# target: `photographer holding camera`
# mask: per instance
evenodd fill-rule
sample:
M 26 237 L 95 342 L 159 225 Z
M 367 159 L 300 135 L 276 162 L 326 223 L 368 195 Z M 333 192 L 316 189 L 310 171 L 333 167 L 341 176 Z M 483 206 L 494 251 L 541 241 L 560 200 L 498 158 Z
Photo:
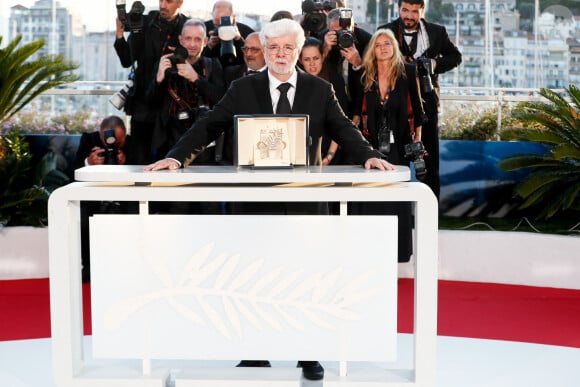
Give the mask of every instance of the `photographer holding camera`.
M 134 143 L 136 154 L 135 162 L 139 164 L 146 164 L 152 160 L 151 151 L 151 142 L 154 124 L 158 110 L 148 104 L 146 98 L 146 91 L 155 73 L 155 65 L 161 56 L 172 52 L 178 45 L 178 36 L 187 17 L 178 12 L 184 0 L 159 0 L 159 11 L 152 11 L 145 15 L 143 5 L 138 1 L 134 1 L 129 12 L 125 11 L 125 0 L 117 0 L 117 32 L 114 46 L 123 66 L 132 69 L 126 92 L 118 92 L 120 98 L 113 102 L 121 102 L 119 107 L 131 116 L 130 128 Z M 124 37 L 126 31 L 130 32 L 126 41 Z
M 242 47 L 244 46 L 244 39 L 251 33 L 255 31 L 252 28 L 242 23 L 236 22 L 233 5 L 230 1 L 219 0 L 214 3 L 212 10 L 212 20 L 205 21 L 205 25 L 208 38 L 208 43 L 204 50 L 203 55 L 207 57 L 215 58 L 219 58 L 223 68 L 233 65 L 239 65 L 244 64 Z
M 115 115 L 104 118 L 101 122 L 99 132 L 83 133 L 77 151 L 74 164 L 74 169 L 95 165 L 116 165 L 135 164 L 134 159 L 135 153 L 132 148 L 131 136 L 127 135 L 125 125 L 121 118 Z M 131 202 L 89 201 L 81 201 L 80 205 L 81 217 L 81 246 L 82 278 L 83 282 L 90 282 L 90 277 L 89 219 L 90 216 L 99 213 L 137 213 L 137 203 Z
M 386 28 L 392 30 L 397 40 L 405 62 L 415 64 L 421 85 L 421 93 L 427 120 L 424 124 L 422 138 L 429 156 L 425 158 L 427 173 L 424 181 L 433 191 L 438 199 L 440 193 L 439 170 L 439 147 L 438 130 L 439 88 L 438 75 L 451 70 L 459 65 L 462 60 L 462 56 L 457 47 L 452 43 L 444 26 L 428 22 L 423 18 L 425 11 L 425 0 L 398 0 L 398 6 L 399 18 L 378 28 L 381 29 Z
M 127 135 L 125 125 L 122 119 L 117 116 L 110 116 L 102 119 L 99 132 L 83 133 L 79 145 L 76 155 L 74 165 L 75 169 L 90 165 L 117 165 L 132 164 L 134 159 L 134 153 L 131 148 L 130 152 L 131 136 Z
M 155 155 L 163 156 L 190 127 L 198 118 L 202 116 L 218 102 L 225 92 L 224 78 L 222 68 L 218 59 L 203 57 L 202 53 L 208 41 L 204 21 L 197 19 L 189 19 L 185 23 L 179 36 L 180 46 L 171 54 L 167 54 L 161 57 L 158 64 L 155 78 L 152 82 L 147 92 L 147 96 L 152 106 L 160 106 L 159 112 L 153 132 L 152 148 Z M 215 164 L 214 148 L 210 146 L 195 163 Z
M 362 89 L 360 84 L 362 60 L 362 56 L 371 38 L 371 34 L 355 25 L 352 19 L 352 10 L 347 8 L 337 8 L 330 11 L 327 16 L 328 32 L 323 36 L 324 46 L 323 56 L 330 73 L 339 74 L 343 81 L 345 86 L 334 84 L 336 90 L 341 89 L 345 91 L 348 103 L 344 111 L 347 116 L 352 119 L 357 127 L 360 123 L 360 118 L 362 102 Z

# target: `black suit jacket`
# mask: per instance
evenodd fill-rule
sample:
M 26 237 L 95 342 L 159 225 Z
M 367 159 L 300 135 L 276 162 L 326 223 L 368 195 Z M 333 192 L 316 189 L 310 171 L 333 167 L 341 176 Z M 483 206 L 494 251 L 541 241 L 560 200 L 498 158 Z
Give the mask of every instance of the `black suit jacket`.
M 247 65 L 244 63 L 239 65 L 229 66 L 224 69 L 224 80 L 227 90 L 231 84 L 235 80 L 241 77 L 245 76 L 248 70 Z
M 373 149 L 349 119 L 345 116 L 336 99 L 331 85 L 320 78 L 316 77 L 297 69 L 298 73 L 295 98 L 292 108 L 292 114 L 309 114 L 309 130 L 312 141 L 310 153 L 312 163 L 316 154 L 315 150 L 319 138 L 326 134 L 338 143 L 354 162 L 362 164 L 368 159 L 374 157 L 382 157 L 381 153 Z M 166 156 L 178 160 L 186 167 L 206 146 L 232 125 L 234 115 L 247 114 L 273 114 L 273 110 L 269 87 L 268 70 L 252 76 L 240 78 L 232 83 L 225 95 L 205 118 L 198 121 L 184 134 Z
M 338 98 L 342 106 L 341 91 L 348 104 L 342 108 L 349 117 L 361 114 L 362 105 L 363 89 L 361 83 L 362 69 L 354 70 L 352 64 L 349 63 L 348 70 L 347 84 L 345 86 L 342 76 L 342 63 L 343 59 L 338 46 L 334 46 L 329 53 L 324 63 L 328 66 L 329 80 L 335 87 Z M 355 46 L 361 58 L 363 58 L 366 48 L 372 36 L 369 32 L 355 26 L 353 32 L 355 39 Z M 340 85 L 342 85 L 343 90 L 338 90 Z M 336 79 L 337 76 L 341 79 Z
M 143 31 L 139 33 L 131 33 L 127 39 L 115 39 L 114 47 L 124 68 L 132 65 L 134 60 L 137 61 L 134 77 L 133 97 L 127 104 L 133 107 L 125 106 L 125 112 L 132 116 L 132 122 L 150 122 L 154 121 L 156 113 L 155 107 L 148 104 L 146 98 L 146 93 L 151 80 L 155 78 L 156 70 L 155 66 L 161 56 L 169 52 L 169 47 L 178 47 L 178 37 L 184 24 L 189 18 L 180 13 L 173 21 L 168 22 L 160 17 L 159 11 L 151 11 L 146 16 Z
M 462 55 L 456 46 L 451 41 L 445 27 L 434 23 L 430 23 L 422 19 L 421 21 L 425 26 L 429 41 L 429 47 L 423 54 L 423 56 L 436 60 L 435 74 L 432 77 L 433 85 L 439 89 L 438 74 L 444 73 L 451 70 L 459 65 L 462 60 Z M 407 56 L 410 54 L 405 52 L 402 44 L 404 31 L 400 17 L 390 23 L 380 26 L 378 29 L 387 28 L 393 31 L 399 43 L 403 56 Z

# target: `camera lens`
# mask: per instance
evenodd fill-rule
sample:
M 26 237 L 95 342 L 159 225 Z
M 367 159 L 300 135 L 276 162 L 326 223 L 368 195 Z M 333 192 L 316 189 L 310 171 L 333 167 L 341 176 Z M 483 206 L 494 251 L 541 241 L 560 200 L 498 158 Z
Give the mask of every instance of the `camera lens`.
M 421 87 L 421 91 L 425 93 L 429 93 L 433 91 L 433 87 L 431 79 L 432 78 L 428 75 L 423 75 L 425 76 L 420 76 L 419 79 Z
M 312 13 L 307 13 L 304 18 L 304 28 L 309 31 L 316 33 L 321 32 L 326 26 L 326 16 L 321 12 L 317 11 Z
M 339 47 L 343 48 L 347 48 L 351 47 L 354 43 L 354 37 L 351 33 L 350 31 L 338 31 L 337 34 L 337 43 Z

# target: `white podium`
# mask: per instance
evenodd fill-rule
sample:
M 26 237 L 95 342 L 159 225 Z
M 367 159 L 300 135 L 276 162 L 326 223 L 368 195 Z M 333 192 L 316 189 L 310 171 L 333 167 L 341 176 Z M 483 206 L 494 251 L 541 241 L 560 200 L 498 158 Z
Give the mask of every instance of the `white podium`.
M 175 171 L 143 172 L 141 166 L 94 166 L 76 170 L 76 182 L 55 191 L 49 199 L 49 237 L 51 312 L 54 373 L 58 387 L 111 386 L 228 386 L 300 386 L 300 369 L 285 367 L 259 369 L 201 366 L 176 371 L 172 363 L 189 359 L 213 361 L 256 359 L 338 361 L 338 369 L 327 367 L 323 385 L 356 386 L 362 385 L 431 386 L 435 384 L 437 301 L 437 203 L 428 186 L 409 181 L 409 169 L 401 166 L 395 171 L 368 171 L 356 166 L 315 167 L 280 170 L 259 170 L 231 167 L 192 167 Z M 396 370 L 377 367 L 374 362 L 392 361 L 396 355 L 396 217 L 347 215 L 347 202 L 412 202 L 415 216 L 415 272 L 414 369 Z M 148 203 L 153 202 L 340 202 L 340 216 L 296 215 L 149 215 Z M 83 346 L 82 296 L 80 246 L 80 201 L 139 201 L 139 215 L 95 215 L 91 220 L 91 250 L 93 325 L 92 352 L 90 357 Z M 368 362 L 368 367 L 347 368 L 348 361 Z

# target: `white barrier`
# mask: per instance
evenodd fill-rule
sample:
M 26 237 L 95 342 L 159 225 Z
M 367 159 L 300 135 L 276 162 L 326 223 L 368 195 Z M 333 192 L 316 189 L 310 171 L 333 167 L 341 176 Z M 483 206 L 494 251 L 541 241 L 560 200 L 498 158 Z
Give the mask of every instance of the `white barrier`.
M 165 386 L 171 376 L 177 386 L 214 386 L 300 385 L 300 374 L 298 369 L 192 369 L 177 373 L 156 366 L 156 359 L 215 359 L 328 360 L 340 361 L 339 371 L 327 370 L 324 384 L 347 386 L 361 383 L 398 385 L 433 386 L 435 379 L 437 228 L 437 211 L 435 198 L 424 184 L 395 182 L 409 178 L 405 167 L 393 172 L 367 171 L 359 167 L 316 168 L 281 171 L 251 171 L 225 167 L 191 168 L 177 172 L 142 173 L 139 167 L 103 167 L 78 169 L 77 179 L 109 182 L 73 183 L 54 192 L 49 201 L 50 274 L 54 372 L 58 387 L 104 386 Z M 373 367 L 348 373 L 346 361 L 391 361 L 396 355 L 396 228 L 392 216 L 346 216 L 348 201 L 408 201 L 414 203 L 416 240 L 415 325 L 415 369 L 397 371 Z M 275 201 L 279 202 L 328 201 L 341 202 L 341 216 L 148 215 L 149 201 Z M 85 200 L 140 201 L 140 215 L 102 215 L 91 218 L 92 291 L 93 303 L 93 357 L 105 358 L 94 364 L 83 361 L 80 261 L 79 202 Z M 141 359 L 140 370 L 129 359 Z

